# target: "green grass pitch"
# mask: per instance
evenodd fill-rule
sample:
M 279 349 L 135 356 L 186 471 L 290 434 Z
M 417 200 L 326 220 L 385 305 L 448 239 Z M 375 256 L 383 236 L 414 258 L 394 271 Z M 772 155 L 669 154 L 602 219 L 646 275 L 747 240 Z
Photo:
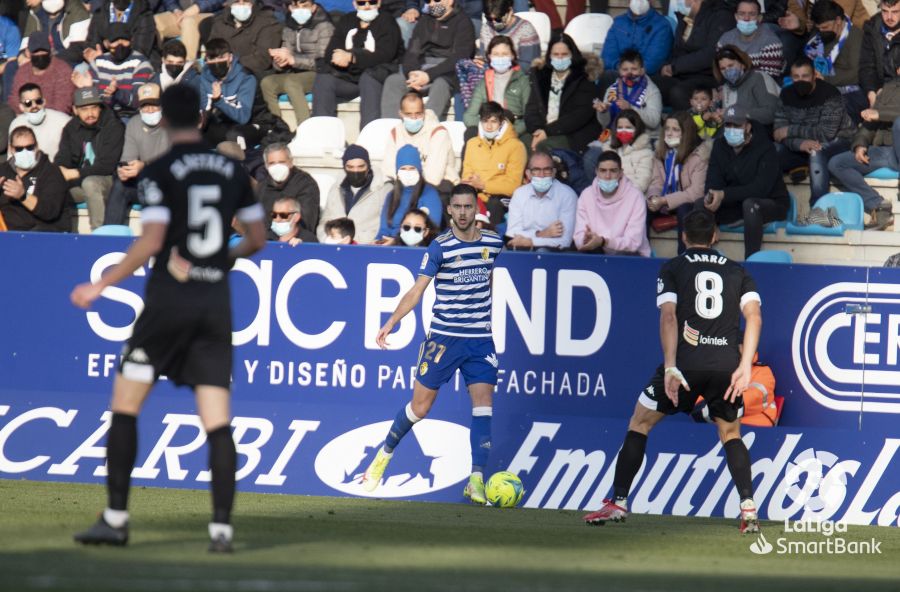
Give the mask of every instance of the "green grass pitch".
M 634 515 L 625 523 L 590 528 L 581 523 L 581 512 L 485 508 L 466 505 L 239 493 L 234 517 L 236 552 L 233 556 L 210 556 L 206 551 L 210 499 L 207 492 L 136 487 L 132 493 L 131 539 L 127 548 L 81 547 L 72 543 L 72 533 L 89 525 L 106 501 L 102 486 L 0 480 L 0 591 L 9 592 L 37 590 L 105 592 L 176 591 L 258 592 L 287 591 L 566 591 L 570 590 L 732 592 L 900 590 L 900 528 L 850 527 L 846 540 L 881 540 L 881 555 L 755 556 L 748 550 L 755 537 L 741 537 L 735 520 Z M 819 534 L 782 534 L 784 523 L 764 523 L 764 533 L 771 542 L 784 535 L 795 541 L 821 539 Z

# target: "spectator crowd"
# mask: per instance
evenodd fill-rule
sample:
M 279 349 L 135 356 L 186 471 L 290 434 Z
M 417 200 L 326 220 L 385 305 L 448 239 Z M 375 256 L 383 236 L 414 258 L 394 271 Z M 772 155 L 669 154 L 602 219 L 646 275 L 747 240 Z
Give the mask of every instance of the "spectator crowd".
M 565 33 L 554 3 L 533 1 L 536 11 L 547 11 L 554 29 L 544 51 L 523 0 L 23 0 L 4 4 L 0 25 L 0 148 L 0 229 L 69 232 L 77 230 L 77 203 L 86 207 L 90 228 L 125 224 L 138 200 L 137 181 L 143 168 L 170 148 L 161 120 L 160 94 L 168 85 L 187 84 L 198 90 L 202 130 L 209 147 L 240 160 L 254 178 L 257 195 L 271 218 L 270 241 L 425 246 L 448 226 L 445 203 L 454 184 L 470 184 L 479 197 L 478 224 L 501 231 L 509 249 L 650 256 L 651 233 L 677 227 L 692 208 L 713 211 L 719 223 L 743 228 L 745 257 L 761 249 L 764 225 L 787 218 L 791 203 L 783 175 L 798 183 L 809 179 L 811 208 L 835 184 L 863 198 L 867 228 L 883 230 L 893 223 L 892 205 L 864 181 L 876 169 L 900 167 L 900 0 L 882 0 L 879 12 L 871 16 L 861 0 L 771 1 L 745 0 L 673 0 L 669 17 L 645 0 L 631 0 L 600 42 L 587 50 Z M 380 118 L 398 118 L 398 123 L 383 134 L 384 157 L 375 162 L 363 146 L 352 144 L 342 152 L 342 178 L 323 196 L 314 177 L 297 166 L 288 144 L 305 142 L 296 127 L 310 116 L 336 116 L 339 104 L 359 99 L 360 128 Z M 458 157 L 446 121 L 450 107 L 466 128 L 464 149 Z M 569 2 L 567 21 L 584 11 L 584 0 Z M 608 3 L 591 1 L 591 10 L 608 11 Z

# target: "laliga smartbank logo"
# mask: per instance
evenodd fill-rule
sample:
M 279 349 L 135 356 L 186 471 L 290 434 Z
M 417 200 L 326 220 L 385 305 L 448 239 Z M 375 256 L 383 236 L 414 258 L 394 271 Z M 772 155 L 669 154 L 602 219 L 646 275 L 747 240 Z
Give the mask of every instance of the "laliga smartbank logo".
M 865 412 L 900 413 L 900 284 L 842 282 L 825 287 L 810 298 L 798 316 L 793 332 L 792 353 L 795 371 L 806 392 L 819 404 L 833 410 L 859 413 L 863 404 Z
M 779 555 L 846 555 L 881 554 L 881 542 L 872 537 L 865 541 L 849 540 L 844 536 L 847 532 L 847 523 L 840 521 L 805 519 L 794 521 L 785 519 L 783 534 L 772 543 L 760 532 L 756 540 L 749 547 L 751 552 L 758 555 L 766 555 L 774 552 Z M 799 534 L 803 540 L 796 540 Z

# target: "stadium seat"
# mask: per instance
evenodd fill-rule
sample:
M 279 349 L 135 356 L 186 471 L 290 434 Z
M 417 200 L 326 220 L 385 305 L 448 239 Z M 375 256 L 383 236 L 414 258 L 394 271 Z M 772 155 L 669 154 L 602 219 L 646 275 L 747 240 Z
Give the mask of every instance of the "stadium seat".
M 792 255 L 789 252 L 781 250 L 767 250 L 765 251 L 757 251 L 745 260 L 749 262 L 784 263 L 793 263 Z
M 371 160 L 383 160 L 386 142 L 390 132 L 401 120 L 397 118 L 380 118 L 369 122 L 361 131 L 355 143 L 367 149 Z
M 104 225 L 97 228 L 92 232 L 93 235 L 102 236 L 132 237 L 133 235 L 132 231 L 128 225 L 114 225 Z
M 335 152 L 342 152 L 345 145 L 345 128 L 343 122 L 338 117 L 316 116 L 305 120 L 297 128 L 294 140 L 289 145 L 292 155 L 296 157 L 341 156 Z
M 818 225 L 801 226 L 793 222 L 787 224 L 786 229 L 787 234 L 798 235 L 811 235 L 842 236 L 846 230 L 864 230 L 864 207 L 862 199 L 858 194 L 846 192 L 836 192 L 824 195 L 816 201 L 815 207 L 826 210 L 831 207 L 835 207 L 839 217 L 843 224 L 836 227 L 826 227 Z
M 577 16 L 571 20 L 565 28 L 565 33 L 572 37 L 576 45 L 582 53 L 586 54 L 600 55 L 606 37 L 613 23 L 612 17 L 606 14 L 588 13 Z
M 888 180 L 897 180 L 900 175 L 897 171 L 887 167 L 883 167 L 875 170 L 864 177 L 871 179 Z
M 540 40 L 541 49 L 541 53 L 545 55 L 551 36 L 551 22 L 549 16 L 542 12 L 532 11 L 516 12 L 515 15 L 527 21 L 533 25 L 537 32 Z
M 337 182 L 334 176 L 326 173 L 315 173 L 311 173 L 318 186 L 320 194 L 320 208 L 324 209 L 325 207 L 328 195 L 331 189 Z
M 465 123 L 461 121 L 446 121 L 441 124 L 447 129 L 450 135 L 454 153 L 457 158 L 459 158 L 465 145 L 465 140 L 464 136 L 466 129 Z
M 791 193 L 789 193 L 790 204 L 786 220 L 772 222 L 765 225 L 763 230 L 764 234 L 776 234 L 778 228 L 784 228 L 787 224 L 796 222 L 797 218 L 797 201 L 795 196 Z M 742 221 L 727 225 L 721 225 L 719 228 L 720 232 L 733 233 L 743 233 L 744 229 Z

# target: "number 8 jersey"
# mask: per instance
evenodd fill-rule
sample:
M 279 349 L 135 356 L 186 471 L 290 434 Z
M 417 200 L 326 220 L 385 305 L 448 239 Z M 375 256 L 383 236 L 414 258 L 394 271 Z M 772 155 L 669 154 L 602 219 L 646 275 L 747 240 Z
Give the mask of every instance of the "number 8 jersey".
M 670 302 L 675 304 L 679 333 L 676 363 L 681 370 L 711 370 L 732 371 L 740 362 L 740 334 L 741 310 L 747 302 L 760 300 L 754 281 L 742 266 L 712 249 L 693 248 L 665 263 L 659 273 L 657 284 L 657 306 Z
M 165 242 L 156 260 L 148 285 L 148 290 L 155 285 L 170 285 L 178 283 L 168 272 L 167 265 L 172 248 L 177 246 L 178 254 L 192 264 L 188 282 L 179 285 L 189 289 L 204 291 L 215 285 L 227 287 L 227 275 L 230 268 L 228 257 L 228 243 L 233 216 L 244 223 L 263 219 L 264 212 L 256 200 L 248 176 L 240 164 L 199 144 L 175 144 L 171 150 L 143 169 L 138 182 L 138 195 L 142 207 L 142 222 L 158 222 L 167 224 Z

